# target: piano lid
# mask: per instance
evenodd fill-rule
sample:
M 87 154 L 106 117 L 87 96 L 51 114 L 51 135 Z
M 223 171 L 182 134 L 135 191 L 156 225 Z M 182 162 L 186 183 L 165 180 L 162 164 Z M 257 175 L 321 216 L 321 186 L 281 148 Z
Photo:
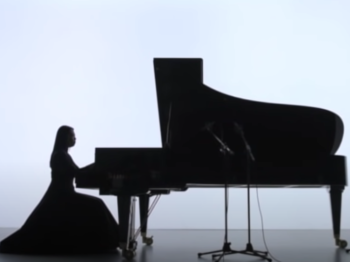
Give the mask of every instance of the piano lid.
M 203 127 L 211 122 L 222 123 L 218 131 L 225 133 L 225 141 L 234 147 L 238 138 L 234 136 L 233 121 L 241 125 L 256 157 L 265 158 L 282 156 L 317 157 L 336 153 L 342 141 L 344 129 L 343 123 L 340 117 L 332 112 L 323 109 L 301 106 L 288 105 L 251 101 L 227 95 L 219 92 L 203 84 L 203 60 L 199 58 L 154 58 L 154 67 L 159 115 L 163 147 L 171 146 L 171 148 L 196 148 L 200 150 L 209 149 L 208 144 L 212 143 L 211 136 L 203 134 Z

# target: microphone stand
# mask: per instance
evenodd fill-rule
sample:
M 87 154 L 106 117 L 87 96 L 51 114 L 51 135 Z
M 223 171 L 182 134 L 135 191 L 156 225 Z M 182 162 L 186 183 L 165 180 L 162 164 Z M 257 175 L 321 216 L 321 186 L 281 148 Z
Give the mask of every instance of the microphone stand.
M 219 262 L 225 255 L 236 254 L 241 254 L 253 256 L 261 258 L 270 262 L 272 262 L 272 259 L 268 258 L 268 252 L 256 251 L 251 243 L 251 236 L 250 201 L 250 169 L 249 171 L 250 163 L 250 159 L 255 160 L 249 145 L 246 140 L 243 132 L 239 125 L 235 123 L 235 128 L 241 137 L 245 145 L 245 151 L 247 158 L 247 182 L 248 222 L 248 242 L 245 250 L 241 250 L 239 251 L 230 249 L 231 244 L 228 240 L 228 225 L 227 221 L 228 213 L 228 195 L 229 173 L 229 164 L 230 158 L 233 154 L 233 151 L 222 141 L 213 133 L 211 129 L 211 125 L 205 129 L 219 142 L 220 146 L 220 151 L 223 155 L 224 160 L 225 186 L 225 234 L 224 243 L 222 249 L 203 253 L 198 253 L 198 258 L 204 255 L 212 254 L 212 257 L 215 262 Z
M 233 151 L 219 138 L 213 133 L 212 129 L 213 123 L 209 123 L 211 124 L 206 125 L 204 129 L 209 132 L 220 145 L 220 152 L 222 153 L 223 157 L 223 163 L 224 168 L 223 170 L 225 174 L 225 188 L 224 192 L 225 206 L 225 230 L 224 243 L 222 249 L 220 250 L 211 251 L 202 253 L 198 253 L 198 258 L 199 258 L 203 255 L 213 254 L 212 255 L 212 256 L 214 260 L 217 255 L 220 258 L 216 260 L 217 262 L 221 260 L 222 257 L 226 254 L 234 252 L 237 253 L 239 252 L 237 251 L 232 250 L 230 246 L 231 244 L 228 240 L 228 185 L 229 183 L 228 178 L 230 159 L 231 161 L 230 156 L 234 155 Z
M 273 260 L 269 258 L 268 257 L 268 252 L 266 251 L 260 251 L 254 250 L 253 246 L 251 242 L 251 214 L 250 199 L 251 175 L 251 171 L 250 169 L 251 165 L 251 161 L 254 162 L 255 160 L 254 156 L 251 150 L 250 146 L 245 137 L 242 127 L 240 126 L 236 123 L 234 123 L 235 129 L 236 131 L 240 136 L 244 144 L 245 148 L 245 152 L 247 163 L 247 201 L 248 223 L 248 243 L 246 244 L 246 248 L 245 250 L 240 252 L 240 254 L 244 254 L 253 256 L 270 261 L 270 262 Z

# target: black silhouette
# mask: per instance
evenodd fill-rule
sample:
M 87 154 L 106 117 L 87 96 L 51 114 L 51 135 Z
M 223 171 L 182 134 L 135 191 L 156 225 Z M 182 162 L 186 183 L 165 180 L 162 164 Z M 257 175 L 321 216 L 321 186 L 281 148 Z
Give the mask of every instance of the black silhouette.
M 98 187 L 106 196 L 122 189 L 123 196 L 118 196 L 118 209 L 120 228 L 120 243 L 126 242 L 128 236 L 131 196 L 142 196 L 139 203 L 142 236 L 147 236 L 148 210 L 155 207 L 148 202 L 153 194 L 169 194 L 173 191 L 185 191 L 189 188 L 220 186 L 227 184 L 236 187 L 247 187 L 247 173 L 252 187 L 276 188 L 314 188 L 329 187 L 333 225 L 333 235 L 336 247 L 345 248 L 348 244 L 341 236 L 341 221 L 342 193 L 347 183 L 346 156 L 336 154 L 342 142 L 344 131 L 343 121 L 338 115 L 325 109 L 302 106 L 268 103 L 243 99 L 219 92 L 203 83 L 203 60 L 199 58 L 154 58 L 154 70 L 162 147 L 158 148 L 95 148 L 95 163 L 100 169 L 112 174 L 111 176 L 102 176 L 100 183 L 77 183 L 77 187 L 84 188 Z M 229 167 L 219 150 L 217 138 L 225 143 L 235 154 L 230 159 Z M 235 130 L 235 123 L 244 129 L 244 135 L 255 160 L 248 163 L 246 155 L 247 145 Z M 131 187 L 120 186 L 118 174 L 122 173 L 131 179 L 127 182 Z M 242 253 L 252 253 L 250 244 Z M 135 255 L 131 252 L 126 252 L 124 257 L 129 258 Z M 146 238 L 142 242 L 153 243 Z M 218 137 L 211 136 L 209 129 Z M 135 173 L 142 174 L 134 179 Z M 226 173 L 230 173 L 227 183 Z
M 88 175 L 94 172 L 94 164 L 90 165 L 84 168 L 77 167 L 68 152 L 68 148 L 74 146 L 76 140 L 73 128 L 67 126 L 63 126 L 58 129 L 55 143 L 50 162 L 50 166 L 52 170 L 52 179 L 48 189 L 40 202 L 19 230 L 3 240 L 0 244 L 0 252 L 7 253 L 16 253 L 49 254 L 95 253 L 111 251 L 116 251 L 119 244 L 119 226 L 110 212 L 102 200 L 96 197 L 82 194 L 75 192 L 73 184 L 73 180 L 78 176 Z

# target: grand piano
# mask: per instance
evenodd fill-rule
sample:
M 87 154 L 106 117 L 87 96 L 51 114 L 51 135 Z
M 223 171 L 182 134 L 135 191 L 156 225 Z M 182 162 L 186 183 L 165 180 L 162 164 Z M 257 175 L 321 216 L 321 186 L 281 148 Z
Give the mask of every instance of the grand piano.
M 144 243 L 151 244 L 153 240 L 147 237 L 147 217 L 150 198 L 155 195 L 168 194 L 174 191 L 185 191 L 190 188 L 223 187 L 226 181 L 230 187 L 247 187 L 247 168 L 251 173 L 251 186 L 262 188 L 329 188 L 335 245 L 345 249 L 347 242 L 341 239 L 341 207 L 342 193 L 347 183 L 346 156 L 335 155 L 343 139 L 344 126 L 340 117 L 334 113 L 323 109 L 301 106 L 268 103 L 246 100 L 221 93 L 203 84 L 203 60 L 198 58 L 154 58 L 154 68 L 162 143 L 162 148 L 95 148 L 95 176 L 76 178 L 76 188 L 98 189 L 101 195 L 117 195 L 121 242 L 128 242 L 128 235 L 132 198 L 138 196 L 139 200 L 142 239 Z M 247 162 L 243 143 L 235 128 L 237 123 L 241 126 L 256 161 Z M 217 137 L 234 153 L 227 164 L 223 166 L 223 157 Z M 225 172 L 230 174 L 227 178 Z

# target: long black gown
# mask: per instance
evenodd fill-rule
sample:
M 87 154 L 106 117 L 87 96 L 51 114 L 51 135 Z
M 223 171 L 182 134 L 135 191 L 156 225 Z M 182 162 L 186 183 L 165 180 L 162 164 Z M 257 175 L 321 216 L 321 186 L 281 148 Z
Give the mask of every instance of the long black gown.
M 76 166 L 71 157 L 66 151 L 60 151 L 53 154 L 51 163 L 52 175 L 52 180 L 45 194 L 40 202 L 28 218 L 20 229 L 0 242 L 0 252 L 7 253 L 55 254 L 90 253 L 95 253 L 109 251 L 115 251 L 119 244 L 118 234 L 119 226 L 103 201 L 99 198 L 78 193 L 74 189 L 73 182 L 75 175 L 83 175 L 80 169 Z

